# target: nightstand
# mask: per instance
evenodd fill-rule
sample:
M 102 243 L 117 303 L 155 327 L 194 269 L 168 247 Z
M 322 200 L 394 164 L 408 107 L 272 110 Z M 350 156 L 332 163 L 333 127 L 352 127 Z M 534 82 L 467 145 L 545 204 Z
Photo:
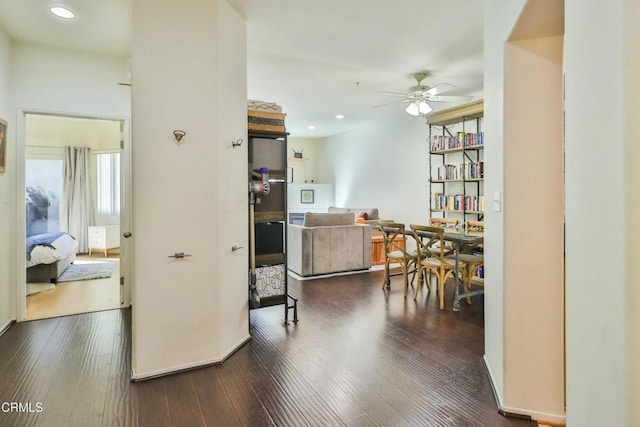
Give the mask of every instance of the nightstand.
M 108 251 L 120 248 L 120 227 L 117 225 L 104 225 L 100 226 L 88 226 L 88 237 L 89 257 L 95 249 L 103 252 L 105 259 L 108 255 Z

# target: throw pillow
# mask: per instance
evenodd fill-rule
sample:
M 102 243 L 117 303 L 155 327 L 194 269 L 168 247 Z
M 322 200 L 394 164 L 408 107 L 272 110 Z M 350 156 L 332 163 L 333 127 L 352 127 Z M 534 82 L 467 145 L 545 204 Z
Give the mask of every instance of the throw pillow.
M 358 218 L 362 218 L 363 220 L 367 220 L 369 219 L 369 215 L 365 212 L 363 212 L 358 215 Z

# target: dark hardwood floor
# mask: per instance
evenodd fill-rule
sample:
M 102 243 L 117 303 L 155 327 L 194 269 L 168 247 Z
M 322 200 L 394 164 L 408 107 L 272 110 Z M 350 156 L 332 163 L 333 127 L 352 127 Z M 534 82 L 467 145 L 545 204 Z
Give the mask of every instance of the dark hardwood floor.
M 476 298 L 471 306 L 464 305 L 458 314 L 451 310 L 451 288 L 447 294 L 445 311 L 438 310 L 434 291 L 427 299 L 422 292 L 418 301 L 403 298 L 400 277 L 393 278 L 391 292 L 383 292 L 380 287 L 382 275 L 379 271 L 354 275 L 300 282 L 290 278 L 290 292 L 299 298 L 299 323 L 282 326 L 283 306 L 252 310 L 250 323 L 252 340 L 220 366 L 204 368 L 134 384 L 130 382 L 130 310 L 116 310 L 15 324 L 0 339 L 0 426 L 308 426 L 520 426 L 537 424 L 503 417 L 497 413 L 491 389 L 482 364 L 483 346 L 482 297 Z M 17 402 L 33 412 L 6 412 L 7 403 Z

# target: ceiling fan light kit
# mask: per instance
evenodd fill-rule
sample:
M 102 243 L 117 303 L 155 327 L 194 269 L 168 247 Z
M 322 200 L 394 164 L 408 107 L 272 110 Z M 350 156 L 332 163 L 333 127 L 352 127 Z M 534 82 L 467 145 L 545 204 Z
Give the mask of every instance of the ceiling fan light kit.
M 432 111 L 431 106 L 424 100 L 420 99 L 416 99 L 408 104 L 405 110 L 409 115 L 416 116 L 425 115 Z
M 440 84 L 434 87 L 423 85 L 421 83 L 429 74 L 426 72 L 421 72 L 413 75 L 413 77 L 416 81 L 417 85 L 410 87 L 406 93 L 379 92 L 383 94 L 403 97 L 405 99 L 396 102 L 408 103 L 404 111 L 413 116 L 418 116 L 425 115 L 431 112 L 432 108 L 429 102 L 465 102 L 471 100 L 472 96 L 442 96 L 439 94 L 453 90 L 455 86 L 445 83 Z

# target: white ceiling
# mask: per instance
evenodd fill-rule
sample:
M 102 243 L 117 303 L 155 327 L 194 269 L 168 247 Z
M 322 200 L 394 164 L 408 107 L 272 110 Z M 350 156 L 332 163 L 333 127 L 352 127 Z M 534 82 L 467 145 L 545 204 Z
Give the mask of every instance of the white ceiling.
M 377 93 L 381 91 L 404 92 L 415 83 L 410 74 L 425 70 L 431 73 L 422 83 L 431 86 L 446 82 L 457 87 L 446 95 L 477 95 L 482 93 L 483 63 L 483 2 L 478 0 L 314 0 L 229 0 L 246 17 L 248 42 L 248 98 L 278 103 L 286 114 L 286 129 L 295 137 L 321 137 L 338 133 L 372 122 L 405 115 L 404 105 L 399 103 L 373 108 L 377 105 L 395 101 L 394 97 Z M 61 0 L 54 3 L 67 5 L 77 13 L 77 19 L 65 21 L 51 15 L 47 9 L 51 1 L 35 0 L 1 0 L 0 25 L 12 39 L 41 44 L 129 56 L 131 29 L 131 0 Z M 436 109 L 453 106 L 445 103 L 437 103 Z M 336 120 L 335 114 L 345 114 L 344 120 Z M 316 130 L 306 129 L 313 124 Z

